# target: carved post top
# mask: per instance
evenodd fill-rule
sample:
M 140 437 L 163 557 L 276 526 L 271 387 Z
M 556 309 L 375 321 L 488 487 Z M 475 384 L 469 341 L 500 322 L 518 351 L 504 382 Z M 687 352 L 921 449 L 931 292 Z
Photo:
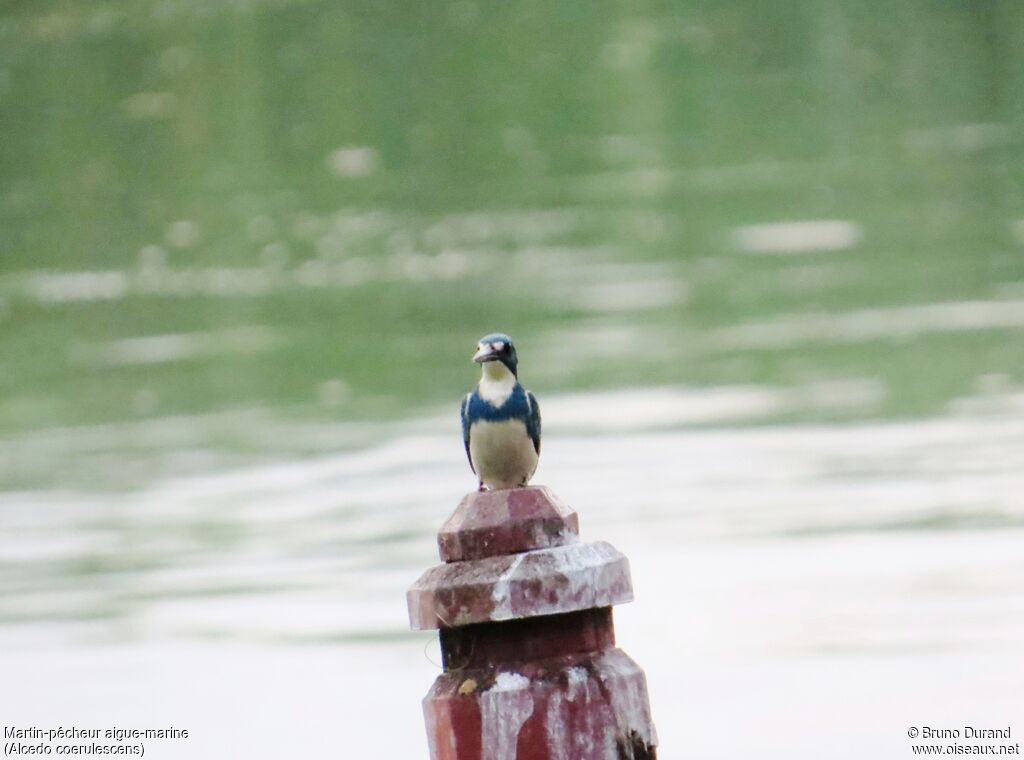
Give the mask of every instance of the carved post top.
M 578 515 L 545 486 L 529 486 L 520 488 L 467 494 L 439 530 L 438 539 L 440 557 L 445 563 L 520 553 L 535 549 L 549 548 L 574 542 L 578 535 Z
M 442 564 L 425 571 L 406 593 L 411 625 L 415 629 L 449 628 L 569 613 L 612 606 L 633 600 L 628 560 L 607 542 L 585 543 L 578 542 L 578 515 L 543 485 L 490 492 L 469 493 L 437 534 Z

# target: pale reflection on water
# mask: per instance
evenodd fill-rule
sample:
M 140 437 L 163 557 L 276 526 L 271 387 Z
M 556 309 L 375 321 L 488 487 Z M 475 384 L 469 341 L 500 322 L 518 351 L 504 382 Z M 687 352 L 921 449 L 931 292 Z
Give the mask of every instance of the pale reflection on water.
M 907 725 L 1013 724 L 1024 660 L 1024 405 L 1015 391 L 959 400 L 940 418 L 838 425 L 678 428 L 682 424 L 712 424 L 715 394 L 668 389 L 547 398 L 548 433 L 538 478 L 581 511 L 583 538 L 611 540 L 631 558 L 638 601 L 617 611 L 619 643 L 647 669 L 665 757 L 896 757 L 908 754 Z M 0 697 L 5 722 L 188 724 L 194 733 L 187 750 L 162 747 L 160 757 L 280 757 L 285 753 L 399 758 L 426 756 L 418 702 L 439 668 L 433 637 L 407 632 L 403 590 L 436 558 L 432 534 L 471 484 L 451 414 L 389 430 L 379 443 L 336 455 L 164 480 L 141 490 L 118 493 L 4 493 L 0 513 L 0 670 L 23 686 Z M 747 408 L 749 420 L 793 398 L 753 386 L 717 391 L 731 401 L 720 409 Z M 667 427 L 650 422 L 652 406 L 666 411 Z M 588 411 L 595 407 L 617 412 L 598 422 Z

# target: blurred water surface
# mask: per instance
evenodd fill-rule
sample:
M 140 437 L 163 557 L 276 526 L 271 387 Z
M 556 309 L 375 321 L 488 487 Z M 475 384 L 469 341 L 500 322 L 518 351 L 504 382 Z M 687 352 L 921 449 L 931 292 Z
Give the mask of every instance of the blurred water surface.
M 466 384 L 465 353 L 485 330 L 504 329 L 524 342 L 530 384 L 539 391 L 642 385 L 754 383 L 787 386 L 853 377 L 878 380 L 884 391 L 869 411 L 883 415 L 930 414 L 969 390 L 979 374 L 1024 376 L 1020 331 L 1024 323 L 1024 180 L 1022 158 L 1024 11 L 1014 2 L 796 3 L 655 4 L 340 3 L 306 0 L 56 0 L 8 4 L 0 13 L 0 428 L 5 433 L 0 485 L 124 485 L 239 458 L 335 450 L 333 436 L 263 434 L 277 423 L 393 419 L 450 399 Z M 22 433 L 70 426 L 89 437 L 49 436 L 50 449 Z M 192 457 L 147 457 L 183 442 Z
M 639 602 L 618 612 L 620 642 L 647 668 L 666 757 L 904 757 L 907 725 L 944 721 L 1004 726 L 1019 695 L 1024 629 L 1024 395 L 1024 7 L 1010 0 L 756 3 L 334 3 L 321 0 L 44 0 L 6 4 L 0 15 L 0 673 L 21 688 L 0 693 L 1 711 L 22 722 L 181 722 L 197 727 L 189 757 L 334 755 L 340 731 L 352 756 L 423 757 L 417 702 L 438 667 L 429 639 L 405 631 L 403 590 L 433 558 L 432 534 L 471 483 L 458 438 L 456 403 L 475 378 L 468 358 L 480 333 L 502 328 L 518 338 L 524 382 L 541 397 L 547 433 L 539 478 L 581 511 L 585 538 L 610 538 L 632 558 Z

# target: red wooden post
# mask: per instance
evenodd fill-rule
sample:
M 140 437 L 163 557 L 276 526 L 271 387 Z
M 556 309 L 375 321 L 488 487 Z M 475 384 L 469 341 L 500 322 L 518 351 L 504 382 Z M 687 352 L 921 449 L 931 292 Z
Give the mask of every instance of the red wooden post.
M 543 486 L 467 494 L 437 535 L 442 563 L 424 573 L 406 594 L 413 629 L 440 629 L 443 670 L 423 701 L 431 760 L 654 760 L 657 744 L 643 671 L 623 651 L 615 647 L 612 605 L 633 600 L 627 559 L 608 543 L 578 543 L 578 515 Z

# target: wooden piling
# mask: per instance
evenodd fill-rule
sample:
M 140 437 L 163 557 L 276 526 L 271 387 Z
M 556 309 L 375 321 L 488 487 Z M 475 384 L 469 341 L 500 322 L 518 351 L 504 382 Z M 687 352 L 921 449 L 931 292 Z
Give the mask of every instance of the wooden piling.
M 437 534 L 442 564 L 426 571 L 407 593 L 411 626 L 417 630 L 439 629 L 443 669 L 423 702 L 431 760 L 655 760 L 657 744 L 643 671 L 615 643 L 612 606 L 633 600 L 627 559 L 607 543 L 579 543 L 577 514 L 543 486 L 468 494 Z

